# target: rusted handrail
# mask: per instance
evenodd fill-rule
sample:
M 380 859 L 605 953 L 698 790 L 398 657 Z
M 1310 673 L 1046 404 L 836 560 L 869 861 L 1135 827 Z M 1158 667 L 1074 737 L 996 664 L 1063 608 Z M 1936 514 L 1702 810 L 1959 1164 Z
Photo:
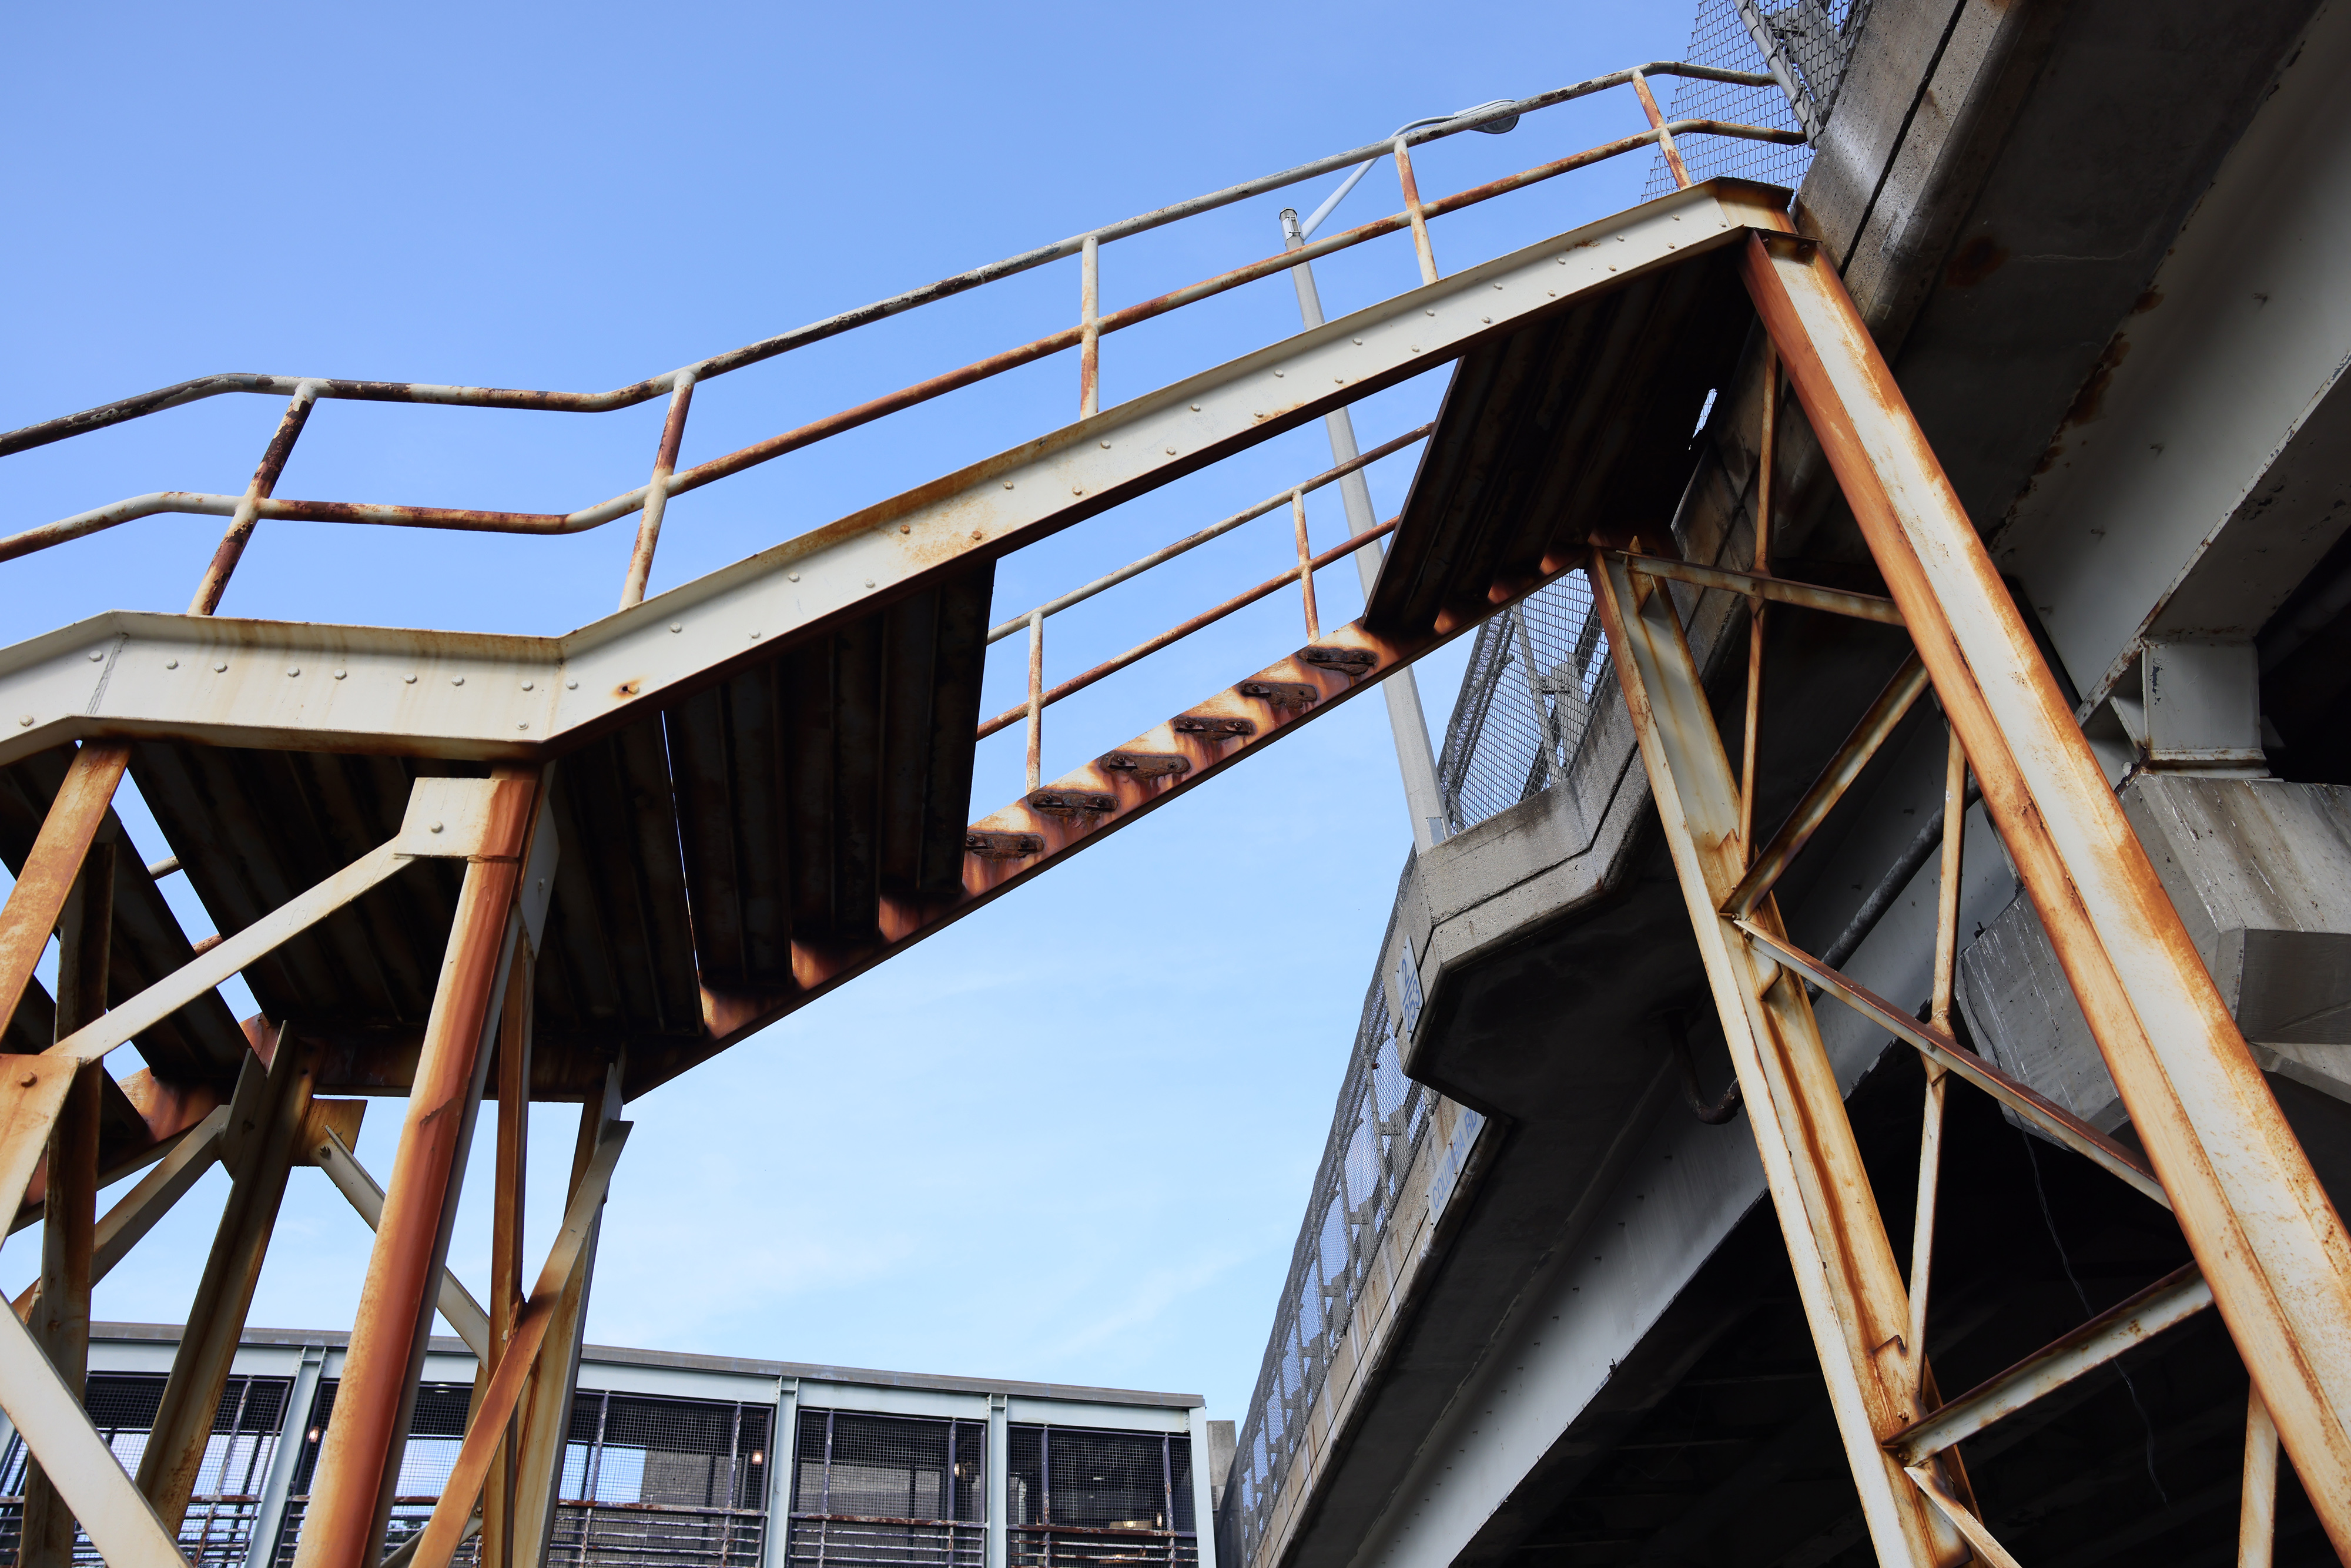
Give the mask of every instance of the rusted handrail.
M 1261 502 L 1236 513 L 1092 581 L 1000 622 L 987 632 L 987 643 L 990 645 L 1027 628 L 1031 614 L 1048 618 L 1290 503 L 1295 496 L 1318 489 L 1425 438 L 1434 427 L 1433 423 L 1418 427 Z
M 586 412 L 624 408 L 668 392 L 674 405 L 648 484 L 569 514 L 527 513 L 277 498 L 269 494 L 286 454 L 272 446 L 276 465 L 241 497 L 182 491 L 149 492 L 0 539 L 0 562 L 162 512 L 230 516 L 234 520 L 220 559 L 232 566 L 256 523 L 266 518 L 521 534 L 570 534 L 643 510 L 647 513 L 623 594 L 623 606 L 641 598 L 667 499 L 853 428 L 1075 346 L 1081 348 L 1081 417 L 1098 404 L 1099 338 L 1322 256 L 1410 227 L 1426 281 L 1435 271 L 1426 221 L 1671 137 L 1677 131 L 1785 142 L 1798 133 L 1709 120 L 1675 121 L 1434 201 L 1420 200 L 1406 152 L 1410 146 L 1658 75 L 1688 76 L 1752 86 L 1771 85 L 1768 76 L 1656 62 L 1515 102 L 1504 103 L 1115 224 L 607 392 L 588 393 L 235 374 L 198 379 L 0 435 L 1 456 L 225 392 L 285 393 L 301 401 L 333 399 Z M 1070 255 L 1086 260 L 1080 321 L 1071 327 L 685 469 L 674 469 L 688 394 L 702 381 Z M 1097 314 L 1099 245 L 1384 154 L 1395 157 L 1406 210 L 1105 315 Z M 210 573 L 197 598 L 217 602 L 225 566 Z
M 1383 141 L 1172 204 L 951 277 L 607 392 L 579 392 L 230 372 L 199 377 L 0 434 L 0 457 L 217 395 L 239 392 L 288 397 L 306 381 L 317 388 L 318 398 L 586 413 L 621 410 L 672 392 L 681 373 L 704 382 L 875 321 L 1081 253 L 1088 239 L 1106 244 L 1390 153 L 1391 142 Z M 1481 125 L 1631 83 L 1636 74 L 1682 77 L 1757 88 L 1776 85 L 1769 74 L 1738 72 L 1679 62 L 1658 62 L 1625 69 L 1412 131 L 1404 138 L 1413 146 L 1476 129 Z M 1735 133 L 1786 141 L 1796 133 L 1741 129 Z M 1711 129 L 1715 121 L 1677 122 L 1675 128 Z
M 1262 599 L 1314 570 L 1327 567 L 1394 531 L 1399 519 L 1392 518 L 1118 655 L 1050 688 L 1033 693 L 1030 698 L 979 725 L 976 739 L 984 739 L 1157 651 Z

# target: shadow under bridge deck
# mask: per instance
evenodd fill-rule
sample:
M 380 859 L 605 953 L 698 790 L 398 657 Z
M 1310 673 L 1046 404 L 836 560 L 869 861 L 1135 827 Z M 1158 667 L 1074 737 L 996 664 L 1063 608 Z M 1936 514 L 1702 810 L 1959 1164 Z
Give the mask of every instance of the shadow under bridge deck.
M 0 853 L 20 870 L 77 739 L 131 737 L 132 775 L 194 890 L 230 936 L 396 834 L 413 779 L 558 758 L 549 801 L 560 856 L 536 967 L 532 1096 L 590 1099 L 619 1059 L 629 1099 L 653 1088 L 1431 649 L 1582 559 L 1593 528 L 1663 522 L 1675 506 L 1701 404 L 1727 373 L 1753 318 L 1736 263 L 1749 232 L 1783 228 L 1784 192 L 1723 180 L 1691 188 L 1385 301 L 987 460 L 558 639 L 110 612 L 0 653 L 0 709 L 29 718 L 1 739 Z M 1451 358 L 1458 361 L 1365 615 L 977 821 L 967 821 L 994 563 L 1004 554 Z M 464 867 L 447 859 L 414 865 L 243 969 L 264 1015 L 323 1045 L 318 1092 L 401 1093 L 410 1086 Z M 157 1080 L 233 1081 L 245 1040 L 211 990 L 136 1039 Z M 112 994 L 131 997 L 193 950 L 141 868 L 123 864 Z

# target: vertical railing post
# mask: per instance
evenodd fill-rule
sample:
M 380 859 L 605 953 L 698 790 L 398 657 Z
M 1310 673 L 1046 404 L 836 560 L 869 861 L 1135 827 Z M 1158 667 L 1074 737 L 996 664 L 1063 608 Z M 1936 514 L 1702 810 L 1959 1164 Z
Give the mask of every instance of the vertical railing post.
M 1301 591 L 1307 640 L 1310 644 L 1319 642 L 1321 634 L 1312 563 L 1312 555 L 1302 489 L 1293 489 L 1290 496 L 1299 576 Z
M 1080 418 L 1090 417 L 1099 410 L 1099 239 L 1091 234 L 1083 238 L 1081 253 L 1081 384 Z
M 1632 82 L 1648 121 L 1657 133 L 1658 144 L 1677 188 L 1687 189 L 1692 183 L 1680 153 L 1643 72 L 1636 70 L 1631 73 Z
M 1434 256 L 1422 203 L 1405 137 L 1399 134 L 1394 141 L 1393 151 L 1424 285 L 1439 281 L 1440 277 Z
M 1031 611 L 1029 618 L 1026 779 L 1028 789 L 1032 791 L 1040 788 L 1041 781 L 1041 716 L 1043 702 L 1043 663 L 1042 611 L 1040 607 Z
M 256 528 L 259 503 L 271 496 L 315 402 L 319 387 L 314 382 L 299 382 L 243 497 L 240 501 L 190 604 L 188 614 L 208 616 L 214 613 Z
M 690 370 L 676 372 L 652 476 L 647 485 L 640 523 L 619 606 L 624 610 L 641 602 L 644 597 L 689 409 L 695 379 Z

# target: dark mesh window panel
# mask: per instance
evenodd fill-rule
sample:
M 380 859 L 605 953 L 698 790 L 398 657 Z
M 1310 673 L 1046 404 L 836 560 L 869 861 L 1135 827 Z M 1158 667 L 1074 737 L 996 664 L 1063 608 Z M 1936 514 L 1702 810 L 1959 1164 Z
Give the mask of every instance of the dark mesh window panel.
M 1193 1506 L 1189 1437 L 1182 1435 L 1017 1424 L 1008 1428 L 1008 1561 L 1015 1568 L 1129 1563 L 1195 1564 L 1197 1561 L 1196 1522 Z
M 789 1560 L 796 1563 L 836 1563 L 859 1568 L 975 1568 L 984 1558 L 986 1423 L 982 1420 L 888 1416 L 813 1408 L 801 1410 L 796 1444 Z
M 452 1469 L 462 1440 L 472 1393 L 470 1383 L 423 1384 L 412 1417 L 386 1537 L 387 1548 L 397 1548 L 423 1529 Z M 332 1416 L 339 1381 L 322 1379 L 300 1436 L 303 1448 L 297 1461 L 275 1559 L 276 1568 L 290 1568 L 324 1438 Z M 453 1568 L 469 1568 L 479 1560 L 476 1542 L 463 1543 L 453 1559 Z
M 629 1568 L 755 1568 L 761 1558 L 773 1410 L 766 1405 L 672 1399 L 583 1390 L 574 1398 L 547 1565 L 625 1565 Z
M 287 1379 L 231 1377 L 217 1409 L 178 1543 L 197 1568 L 226 1568 L 242 1563 L 249 1545 L 261 1490 L 277 1445 Z M 167 1379 L 162 1375 L 99 1374 L 87 1379 L 84 1403 L 99 1432 L 125 1468 L 134 1472 L 144 1451 Z M 21 1437 L 12 1437 L 0 1466 L 0 1560 L 12 1563 L 17 1554 L 27 1454 Z M 84 1537 L 78 1537 L 74 1562 L 96 1565 L 100 1560 Z

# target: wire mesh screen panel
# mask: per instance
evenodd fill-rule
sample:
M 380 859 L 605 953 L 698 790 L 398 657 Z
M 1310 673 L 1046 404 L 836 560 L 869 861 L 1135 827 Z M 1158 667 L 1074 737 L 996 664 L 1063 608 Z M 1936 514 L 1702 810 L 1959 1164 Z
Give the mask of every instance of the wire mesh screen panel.
M 773 1408 L 764 1404 L 671 1399 L 582 1389 L 575 1397 L 558 1493 L 559 1500 L 546 1564 L 614 1564 L 635 1568 L 753 1568 L 761 1559 Z
M 1403 1211 L 1404 1186 L 1433 1119 L 1437 1095 L 1404 1076 L 1384 977 L 1375 977 L 1366 996 L 1356 1039 L 1252 1399 L 1239 1428 L 1225 1506 L 1237 1529 L 1235 1568 L 1252 1560 L 1297 1448 L 1307 1413 L 1321 1395 L 1332 1354 L 1347 1332 L 1388 1228 Z
M 241 1564 L 250 1545 L 264 1482 L 277 1447 L 289 1379 L 232 1376 L 224 1391 L 178 1540 L 182 1550 L 197 1568 Z M 162 1375 L 93 1374 L 85 1384 L 85 1406 L 99 1433 L 125 1469 L 135 1473 L 154 1423 L 167 1378 Z M 12 1435 L 0 1463 L 0 1560 L 14 1563 L 18 1554 L 28 1453 L 21 1437 Z M 86 1539 L 78 1532 L 74 1558 L 76 1564 L 101 1562 Z
M 794 1563 L 837 1563 L 853 1568 L 977 1568 L 984 1559 L 986 1420 L 878 1415 L 822 1408 L 804 1408 L 799 1412 L 795 1452 L 789 1560 Z
M 1613 679 L 1604 639 L 1584 574 L 1572 571 L 1490 618 L 1479 629 L 1447 729 L 1438 768 L 1442 801 L 1451 831 L 1463 831 L 1527 800 L 1565 776 L 1578 751 L 1604 684 Z
M 1816 139 L 1835 104 L 1854 43 L 1865 21 L 1871 0 L 1699 0 L 1685 61 L 1745 72 L 1769 71 L 1781 78 L 1782 86 L 1753 88 L 1687 78 L 1677 80 L 1667 112 L 1670 120 L 1711 119 L 1797 131 Z M 1782 145 L 1699 134 L 1677 141 L 1693 182 L 1728 174 L 1793 188 L 1800 182 L 1813 154 L 1810 145 Z M 1650 199 L 1673 189 L 1674 183 L 1661 154 L 1654 162 L 1643 195 Z
M 385 1540 L 388 1551 L 396 1549 L 423 1531 L 446 1482 L 462 1443 L 473 1388 L 469 1383 L 429 1383 L 420 1385 L 405 1446 Z M 331 1420 L 339 1381 L 321 1380 L 301 1437 L 303 1449 L 296 1462 L 289 1499 L 273 1561 L 279 1568 L 290 1568 L 325 1434 Z M 478 1542 L 469 1540 L 459 1547 L 452 1562 L 460 1568 L 469 1568 L 478 1561 Z
M 1016 1568 L 1124 1563 L 1197 1564 L 1197 1525 L 1193 1508 L 1190 1441 L 1188 1436 L 1019 1423 L 1008 1429 L 1008 1562 Z

